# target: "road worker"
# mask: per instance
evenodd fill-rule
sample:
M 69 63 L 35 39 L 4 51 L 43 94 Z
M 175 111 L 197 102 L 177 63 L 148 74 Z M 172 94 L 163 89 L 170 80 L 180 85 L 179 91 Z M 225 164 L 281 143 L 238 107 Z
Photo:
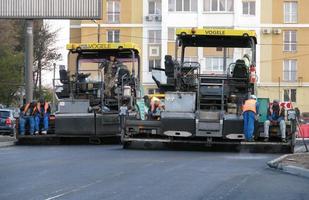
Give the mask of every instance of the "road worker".
M 144 96 L 144 99 L 146 107 L 148 107 L 148 113 L 147 111 L 148 117 L 148 118 L 153 119 L 158 119 L 158 118 L 160 114 L 160 110 L 161 112 L 164 108 L 164 106 L 162 104 L 160 99 L 154 96 L 150 97 L 148 96 Z
M 269 127 L 272 126 L 280 126 L 280 130 L 282 141 L 282 142 L 286 142 L 286 124 L 284 119 L 285 117 L 285 109 L 279 104 L 279 100 L 274 100 L 272 105 L 268 108 L 267 115 L 267 119 L 264 123 L 264 133 L 265 137 L 264 141 L 268 141 L 269 139 Z
M 42 97 L 39 102 L 37 104 L 37 113 L 35 117 L 35 130 L 36 128 L 35 134 L 39 134 L 40 126 L 41 121 L 43 121 L 43 127 L 41 131 L 42 134 L 47 134 L 48 129 L 49 125 L 49 118 L 51 110 L 50 106 Z
M 20 135 L 25 135 L 25 129 L 27 124 L 29 124 L 29 133 L 30 135 L 34 135 L 35 133 L 35 117 L 37 113 L 36 101 L 32 101 L 31 103 L 26 103 L 21 107 L 20 111 L 21 111 L 19 119 L 19 131 Z
M 251 95 L 249 99 L 246 100 L 243 106 L 243 111 L 244 129 L 244 133 L 246 141 L 254 141 L 253 136 L 255 125 L 255 118 L 258 112 L 258 104 L 256 100 L 257 99 L 255 95 Z
M 111 98 L 113 94 L 112 88 L 113 89 L 116 83 L 117 78 L 116 76 L 118 69 L 122 64 L 122 63 L 117 61 L 115 56 L 110 56 L 109 60 L 107 62 L 103 63 L 104 71 L 104 77 L 105 87 L 104 94 L 107 98 Z

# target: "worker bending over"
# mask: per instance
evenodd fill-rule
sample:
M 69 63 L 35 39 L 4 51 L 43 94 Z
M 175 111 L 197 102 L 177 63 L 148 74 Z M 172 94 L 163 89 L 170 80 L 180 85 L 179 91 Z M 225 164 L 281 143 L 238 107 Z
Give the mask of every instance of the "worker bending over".
M 47 134 L 48 129 L 49 125 L 49 119 L 50 113 L 51 111 L 50 106 L 44 99 L 40 99 L 39 103 L 37 103 L 37 111 L 38 111 L 35 117 L 35 126 L 36 132 L 34 133 L 38 134 L 40 129 L 40 123 L 43 122 L 43 127 L 41 131 L 42 134 Z
M 254 141 L 253 136 L 255 125 L 255 116 L 257 115 L 258 111 L 258 104 L 256 100 L 256 96 L 255 95 L 251 95 L 249 99 L 245 101 L 244 105 L 243 106 L 243 110 L 244 128 L 244 133 L 246 141 Z
M 279 102 L 278 100 L 274 100 L 272 106 L 269 107 L 267 113 L 267 119 L 264 123 L 264 131 L 265 137 L 264 141 L 268 141 L 269 139 L 269 127 L 271 126 L 275 126 L 279 125 L 281 134 L 282 142 L 286 142 L 286 124 L 284 119 L 285 117 L 285 110 L 281 105 L 280 107 Z

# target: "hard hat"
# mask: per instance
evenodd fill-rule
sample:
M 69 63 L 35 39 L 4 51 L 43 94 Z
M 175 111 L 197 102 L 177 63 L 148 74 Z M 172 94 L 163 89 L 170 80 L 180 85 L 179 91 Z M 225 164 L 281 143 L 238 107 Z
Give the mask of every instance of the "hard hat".
M 253 99 L 257 99 L 256 95 L 251 95 L 250 98 Z

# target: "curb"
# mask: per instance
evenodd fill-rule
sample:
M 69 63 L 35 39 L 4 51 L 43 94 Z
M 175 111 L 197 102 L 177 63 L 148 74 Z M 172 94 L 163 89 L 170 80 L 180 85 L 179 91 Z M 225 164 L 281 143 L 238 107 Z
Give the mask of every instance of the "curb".
M 283 165 L 281 162 L 282 160 L 292 154 L 286 154 L 268 162 L 267 161 L 267 165 L 271 168 L 273 168 L 284 172 L 290 174 L 307 178 L 309 178 L 309 169 L 306 169 L 304 168 L 291 165 Z
M 12 146 L 16 143 L 14 141 L 11 141 L 7 142 L 0 142 L 0 148 L 8 147 L 11 146 Z
M 278 169 L 279 168 L 281 164 L 280 161 L 281 161 L 289 155 L 291 154 L 287 154 L 282 156 L 281 156 L 273 160 L 267 162 L 267 164 L 269 167 Z
M 294 166 L 290 165 L 284 166 L 286 165 L 283 165 L 281 170 L 285 172 L 290 174 L 304 177 L 309 178 L 309 170 L 304 168 Z

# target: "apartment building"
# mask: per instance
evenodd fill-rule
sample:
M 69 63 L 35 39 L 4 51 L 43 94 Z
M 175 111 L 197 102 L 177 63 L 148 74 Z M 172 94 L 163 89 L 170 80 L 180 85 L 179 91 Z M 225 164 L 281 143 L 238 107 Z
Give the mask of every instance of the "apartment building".
M 166 1 L 156 0 L 148 0 L 144 7 L 144 11 L 155 2 L 161 6 L 160 12 L 162 21 L 158 22 L 148 22 L 151 13 L 144 12 L 144 24 L 148 24 L 147 25 L 144 31 L 144 67 L 148 64 L 149 68 L 144 68 L 144 84 L 148 90 L 148 91 L 153 92 L 154 85 L 151 76 L 151 67 L 162 67 L 164 64 L 164 56 L 168 54 L 174 56 L 175 52 L 175 29 L 180 28 L 234 28 L 256 30 L 258 34 L 260 31 L 258 26 L 260 19 L 260 10 L 256 8 L 260 7 L 260 1 L 224 0 L 170 0 Z M 224 73 L 226 69 L 223 62 L 224 49 L 214 49 L 190 48 L 187 50 L 186 59 L 188 61 L 198 61 L 201 65 L 201 71 L 208 73 Z M 157 40 L 158 50 L 154 52 L 160 52 L 160 56 L 152 59 L 153 50 L 147 39 L 152 37 L 154 30 L 156 34 L 160 34 L 161 43 Z M 227 65 L 239 57 L 240 53 L 232 50 L 226 50 L 227 61 Z M 259 52 L 257 57 L 259 60 Z
M 261 33 L 260 43 L 261 51 L 259 84 L 258 91 L 260 97 L 266 97 L 272 99 L 279 99 L 282 101 L 292 101 L 294 106 L 295 107 L 299 107 L 301 111 L 309 111 L 309 102 L 305 95 L 309 93 L 309 75 L 308 71 L 309 55 L 309 17 L 308 13 L 309 5 L 309 1 L 303 0 L 279 0 L 267 1 L 265 0 L 261 5 Z
M 309 39 L 305 36 L 309 34 L 309 17 L 305 13 L 309 6 L 309 1 L 301 0 L 176 0 L 103 0 L 103 19 L 96 21 L 71 21 L 71 42 L 94 42 L 99 40 L 103 42 L 135 42 L 142 48 L 142 80 L 146 94 L 156 92 L 156 87 L 152 79 L 152 68 L 164 67 L 164 55 L 175 55 L 175 28 L 216 28 L 247 29 L 256 31 L 258 44 L 257 49 L 258 95 L 262 97 L 284 101 L 290 100 L 302 110 L 309 110 L 309 104 L 306 100 L 305 94 L 309 87 L 309 73 L 306 74 L 306 64 L 309 60 Z M 206 50 L 200 49 L 188 49 L 186 60 L 196 61 L 200 62 L 202 71 L 209 73 L 223 73 L 226 67 L 222 60 L 224 51 L 227 57 L 227 64 L 239 58 L 242 52 L 218 49 Z M 98 24 L 100 24 L 100 38 L 98 38 Z
M 87 20 L 75 21 L 77 20 L 71 20 L 70 25 L 70 42 L 72 43 L 101 42 L 133 42 L 142 47 L 143 39 L 143 0 L 102 0 L 103 18 L 100 20 L 93 21 Z M 75 69 L 73 59 L 73 55 L 69 59 L 69 70 L 73 73 Z M 141 55 L 142 57 L 143 53 L 142 51 Z

